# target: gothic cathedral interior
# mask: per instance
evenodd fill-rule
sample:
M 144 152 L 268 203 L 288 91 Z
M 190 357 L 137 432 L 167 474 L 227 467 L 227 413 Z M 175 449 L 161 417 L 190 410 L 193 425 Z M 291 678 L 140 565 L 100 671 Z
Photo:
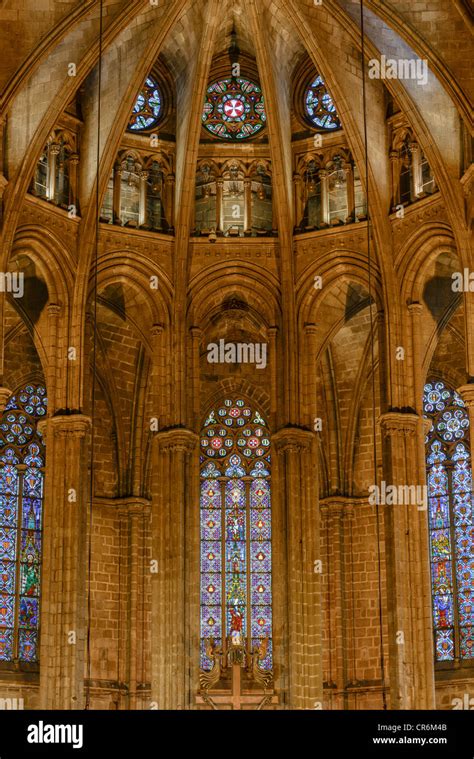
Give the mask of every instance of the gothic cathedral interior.
M 364 0 L 8 0 L 1 8 L 0 188 L 0 698 L 21 699 L 26 709 L 97 710 L 370 710 L 450 709 L 474 688 L 473 534 L 470 432 L 474 423 L 474 261 L 471 245 L 473 180 L 471 123 L 474 82 L 468 1 Z

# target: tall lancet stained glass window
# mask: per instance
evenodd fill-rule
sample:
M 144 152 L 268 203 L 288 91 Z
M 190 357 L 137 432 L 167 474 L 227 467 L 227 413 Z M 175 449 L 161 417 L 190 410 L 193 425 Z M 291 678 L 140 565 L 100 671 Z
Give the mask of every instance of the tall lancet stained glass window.
M 37 421 L 45 416 L 47 404 L 45 387 L 37 384 L 28 384 L 10 398 L 0 421 L 0 661 L 36 662 L 38 658 L 42 515 L 43 486 L 45 455 L 43 440 L 37 428 Z
M 201 497 L 200 501 L 201 547 L 201 668 L 208 671 L 212 664 L 206 653 L 206 641 L 213 637 L 216 644 L 226 649 L 228 639 L 238 634 L 251 650 L 268 637 L 267 656 L 261 663 L 262 668 L 270 669 L 272 664 L 271 515 L 270 490 L 270 439 L 266 423 L 259 413 L 242 399 L 226 399 L 221 405 L 210 412 L 201 433 Z
M 424 390 L 424 414 L 432 423 L 426 439 L 432 597 L 436 661 L 443 662 L 468 660 L 474 657 L 473 633 L 474 629 L 473 594 L 474 583 L 472 471 L 470 449 L 469 419 L 462 397 L 439 380 L 426 383 Z

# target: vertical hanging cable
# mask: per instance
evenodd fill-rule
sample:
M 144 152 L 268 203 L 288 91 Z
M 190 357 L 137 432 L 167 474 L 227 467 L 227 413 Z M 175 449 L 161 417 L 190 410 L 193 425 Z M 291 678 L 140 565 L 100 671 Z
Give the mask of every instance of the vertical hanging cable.
M 368 147 L 367 112 L 366 77 L 365 72 L 365 41 L 364 18 L 364 1 L 360 0 L 361 55 L 364 139 L 366 190 L 367 220 L 367 253 L 370 327 L 371 363 L 372 403 L 373 460 L 374 470 L 374 484 L 377 485 L 377 450 L 376 427 L 376 404 L 374 326 L 372 303 L 372 271 L 371 248 L 371 221 L 369 201 L 369 170 Z M 379 503 L 376 498 L 376 532 L 377 548 L 379 625 L 380 645 L 380 662 L 382 689 L 383 709 L 387 710 L 384 649 L 383 630 L 382 586 L 381 567 L 380 524 Z
M 85 706 L 86 710 L 90 708 L 91 656 L 91 570 L 92 548 L 92 529 L 94 482 L 94 434 L 96 386 L 97 348 L 98 343 L 97 334 L 97 289 L 98 267 L 100 196 L 99 180 L 100 166 L 101 107 L 102 62 L 103 44 L 103 0 L 99 2 L 99 38 L 98 61 L 97 90 L 97 130 L 96 163 L 95 222 L 95 241 L 93 259 L 93 344 L 91 410 L 90 470 L 88 550 L 87 565 L 88 569 L 87 588 L 87 631 L 86 638 L 87 682 Z

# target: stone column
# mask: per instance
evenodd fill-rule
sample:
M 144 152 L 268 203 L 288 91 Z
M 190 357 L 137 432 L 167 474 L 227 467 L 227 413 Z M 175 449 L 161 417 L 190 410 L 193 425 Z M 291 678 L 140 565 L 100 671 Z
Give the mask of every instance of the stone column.
M 148 704 L 142 704 L 139 687 L 143 685 L 145 674 L 142 670 L 144 641 L 143 623 L 145 618 L 144 611 L 144 580 L 145 582 L 143 556 L 145 548 L 146 523 L 149 517 L 150 503 L 140 498 L 132 498 L 118 511 L 121 524 L 121 555 L 124 566 L 124 590 L 120 589 L 121 607 L 121 628 L 124 639 L 121 643 L 122 657 L 121 656 L 122 671 L 119 678 L 121 682 L 128 683 L 128 698 L 125 708 L 132 710 L 143 707 L 148 709 Z
M 48 342 L 49 340 L 48 353 L 49 360 L 48 362 L 46 382 L 48 401 L 48 407 L 49 415 L 53 415 L 56 410 L 56 383 L 58 371 L 57 340 L 58 342 L 58 324 L 62 309 L 59 304 L 50 303 L 47 307 L 48 323 Z
M 282 508 L 283 524 L 276 523 L 275 528 L 286 532 L 287 583 L 288 697 L 288 707 L 294 709 L 307 709 L 322 708 L 321 624 L 321 574 L 318 563 L 322 558 L 320 554 L 318 492 L 315 435 L 310 431 L 296 427 L 286 427 L 274 434 L 272 440 L 277 455 L 275 483 L 274 488 L 278 490 Z
M 270 326 L 267 331 L 269 344 L 269 354 L 271 377 L 270 400 L 270 410 L 272 417 L 272 425 L 274 425 L 278 402 L 278 379 L 277 348 L 278 326 Z
M 329 223 L 329 203 L 328 180 L 328 171 L 324 169 L 319 171 L 319 177 L 321 184 L 321 223 L 328 225 Z
M 78 173 L 79 155 L 75 153 L 70 155 L 68 160 L 69 166 L 69 206 L 75 206 L 75 215 L 78 215 Z
M 192 407 L 194 428 L 198 430 L 200 423 L 200 404 L 201 400 L 200 395 L 200 344 L 203 333 L 201 329 L 197 327 L 191 327 L 192 347 Z
M 347 205 L 347 217 L 349 221 L 355 221 L 355 199 L 354 176 L 353 168 L 351 163 L 343 163 L 343 169 L 345 173 L 346 181 Z
M 90 418 L 79 413 L 52 417 L 38 423 L 46 442 L 46 469 L 44 502 L 41 625 L 40 648 L 40 693 L 42 709 L 84 709 L 84 690 L 86 626 L 86 607 L 87 540 L 89 533 L 89 480 L 87 456 Z
M 328 676 L 328 686 L 342 692 L 346 685 L 347 681 L 345 664 L 347 659 L 346 643 L 344 629 L 346 622 L 344 604 L 344 561 L 348 559 L 344 555 L 344 546 L 343 525 L 344 507 L 342 502 L 338 500 L 329 500 L 321 504 L 321 510 L 325 517 L 328 544 L 327 553 L 322 559 L 322 567 L 323 577 L 328 577 L 328 595 L 330 607 L 328 611 L 327 628 L 329 632 L 329 638 L 328 645 L 330 649 L 329 659 L 330 665 Z M 344 708 L 344 703 L 330 703 L 330 709 L 339 709 Z
M 396 209 L 396 207 L 400 202 L 399 188 L 400 184 L 400 163 L 399 152 L 396 150 L 392 150 L 389 154 L 391 175 L 391 209 L 393 213 Z
M 168 222 L 170 229 L 174 229 L 175 203 L 175 175 L 171 173 L 166 176 L 165 183 L 165 215 Z
M 419 487 L 414 496 L 406 490 L 406 486 L 422 486 L 426 483 L 419 470 L 419 448 L 420 416 L 413 413 L 392 411 L 382 415 L 380 420 L 383 434 L 383 450 L 384 476 L 386 487 L 398 485 L 396 501 L 381 506 L 384 516 L 386 555 L 387 588 L 390 709 L 435 709 L 431 601 L 431 590 L 429 573 L 428 524 L 426 502 L 422 503 L 423 492 Z
M 113 198 L 113 223 L 120 224 L 121 222 L 121 187 L 123 168 L 121 165 L 116 165 L 114 168 Z
M 423 189 L 421 169 L 421 157 L 420 146 L 415 141 L 409 144 L 411 156 L 412 172 L 412 184 L 414 199 L 423 194 Z
M 47 185 L 47 199 L 53 201 L 55 200 L 56 184 L 56 169 L 57 157 L 60 151 L 60 145 L 53 143 L 49 145 L 48 156 Z
M 144 170 L 139 172 L 139 211 L 138 226 L 142 226 L 146 224 L 146 210 L 147 188 L 147 179 L 149 175 L 149 172 Z
M 304 207 L 303 190 L 302 186 L 303 182 L 302 178 L 300 174 L 295 172 L 293 175 L 293 182 L 294 204 L 294 225 L 298 227 L 302 222 L 304 214 Z
M 250 233 L 252 224 L 252 202 L 251 181 L 249 177 L 244 180 L 244 232 Z
M 223 232 L 224 221 L 223 206 L 223 191 L 224 181 L 221 179 L 217 179 L 216 184 L 216 232 Z
M 152 506 L 151 529 L 152 534 L 151 573 L 152 598 L 151 659 L 151 700 L 154 707 L 160 709 L 182 709 L 190 707 L 191 695 L 190 657 L 186 655 L 186 643 L 190 634 L 188 594 L 194 592 L 186 586 L 186 576 L 192 557 L 192 543 L 187 543 L 191 533 L 186 527 L 191 514 L 199 511 L 199 494 L 192 459 L 200 437 L 185 428 L 176 427 L 156 434 L 153 441 L 152 460 Z M 200 634 L 194 630 L 190 633 L 195 637 Z
M 165 378 L 164 357 L 163 343 L 164 337 L 164 326 L 159 324 L 154 324 L 150 331 L 150 340 L 152 348 L 151 365 L 150 422 L 149 430 L 157 431 L 161 429 L 165 426 L 165 421 L 163 417 L 167 402 Z M 157 427 L 154 420 L 156 420 L 158 426 Z

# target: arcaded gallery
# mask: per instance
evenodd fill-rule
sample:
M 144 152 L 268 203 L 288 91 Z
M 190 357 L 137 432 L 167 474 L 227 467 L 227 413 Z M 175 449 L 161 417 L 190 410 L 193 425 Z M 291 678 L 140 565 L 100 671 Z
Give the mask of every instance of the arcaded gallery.
M 467 2 L 350 0 L 6 0 L 0 10 L 1 77 L 0 142 L 0 309 L 0 700 L 32 710 L 401 710 L 474 708 L 473 513 L 471 430 L 474 424 L 474 260 L 472 250 L 472 115 L 474 84 L 472 25 Z

